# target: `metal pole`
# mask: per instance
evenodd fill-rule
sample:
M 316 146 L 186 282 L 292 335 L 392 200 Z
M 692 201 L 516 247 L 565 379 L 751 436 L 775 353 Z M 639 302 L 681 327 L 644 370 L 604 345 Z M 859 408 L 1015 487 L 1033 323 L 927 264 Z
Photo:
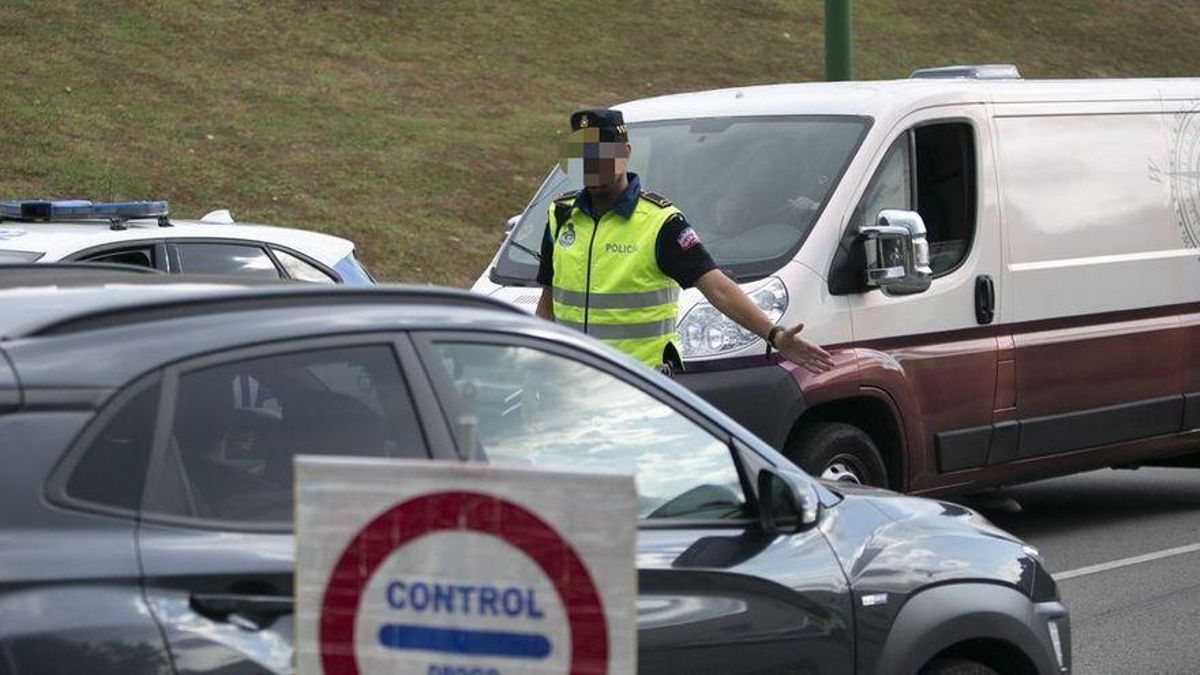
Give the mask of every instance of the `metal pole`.
M 825 45 L 826 81 L 842 81 L 852 79 L 853 66 L 851 28 L 851 8 L 852 0 L 825 0 Z

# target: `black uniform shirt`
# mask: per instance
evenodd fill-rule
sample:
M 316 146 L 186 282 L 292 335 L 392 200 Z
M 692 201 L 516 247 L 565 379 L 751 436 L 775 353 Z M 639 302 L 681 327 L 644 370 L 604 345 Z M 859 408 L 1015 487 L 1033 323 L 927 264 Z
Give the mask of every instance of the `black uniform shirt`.
M 656 244 L 656 260 L 661 271 L 685 289 L 692 287 L 699 278 L 717 266 L 682 213 L 671 216 L 659 231 Z M 545 288 L 553 285 L 553 224 L 547 223 L 541 245 L 537 282 Z M 627 173 L 629 185 L 612 206 L 612 210 L 627 219 L 632 215 L 641 193 L 639 177 L 633 173 Z M 584 189 L 576 195 L 573 206 L 595 220 L 589 193 Z

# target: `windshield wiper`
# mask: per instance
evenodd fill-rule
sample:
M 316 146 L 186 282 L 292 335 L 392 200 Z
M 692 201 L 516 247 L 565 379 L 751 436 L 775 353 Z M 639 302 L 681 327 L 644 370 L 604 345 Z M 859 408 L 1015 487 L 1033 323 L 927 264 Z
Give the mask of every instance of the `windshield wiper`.
M 541 257 L 540 252 L 535 251 L 519 243 L 514 239 L 509 239 L 509 246 L 514 246 L 520 250 L 527 253 L 531 255 L 540 261 Z

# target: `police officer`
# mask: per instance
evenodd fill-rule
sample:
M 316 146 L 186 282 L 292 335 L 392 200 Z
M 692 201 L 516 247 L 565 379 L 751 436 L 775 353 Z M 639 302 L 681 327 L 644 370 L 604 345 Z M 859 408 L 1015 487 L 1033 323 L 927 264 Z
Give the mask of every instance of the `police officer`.
M 588 109 L 571 114 L 572 142 L 583 158 L 584 189 L 558 197 L 550 206 L 547 230 L 543 238 L 537 282 L 543 287 L 536 315 L 579 329 L 627 353 L 651 367 L 679 363 L 676 329 L 680 288 L 697 287 L 716 309 L 764 340 L 786 358 L 813 372 L 824 372 L 833 366 L 828 352 L 798 336 L 804 324 L 788 327 L 774 324 L 746 294 L 718 268 L 683 215 L 667 198 L 642 189 L 638 175 L 626 171 L 631 150 L 621 111 L 608 109 Z

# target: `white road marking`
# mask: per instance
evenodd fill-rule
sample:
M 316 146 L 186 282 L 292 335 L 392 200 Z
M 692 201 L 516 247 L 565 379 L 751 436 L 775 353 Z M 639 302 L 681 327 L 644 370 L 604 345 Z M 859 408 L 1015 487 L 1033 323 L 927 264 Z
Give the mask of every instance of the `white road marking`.
M 1138 564 L 1190 553 L 1200 552 L 1200 542 L 1187 545 L 1098 564 L 1052 574 L 1053 578 L 1057 581 L 1064 581 L 1070 579 L 1118 569 Z

